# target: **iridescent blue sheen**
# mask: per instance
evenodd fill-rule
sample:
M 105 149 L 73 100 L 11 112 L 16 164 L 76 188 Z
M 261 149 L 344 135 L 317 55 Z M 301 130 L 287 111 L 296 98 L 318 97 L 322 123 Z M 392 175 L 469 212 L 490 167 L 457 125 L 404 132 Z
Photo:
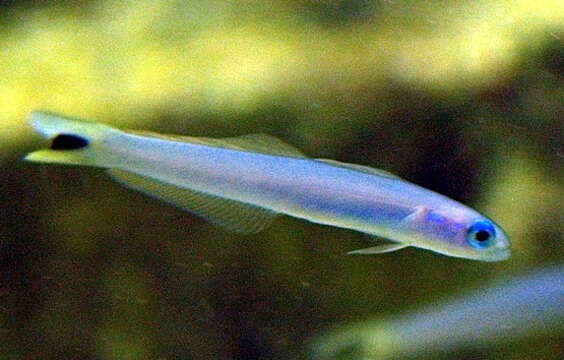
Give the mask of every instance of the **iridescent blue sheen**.
M 422 248 L 452 256 L 487 261 L 496 261 L 508 258 L 510 244 L 502 229 L 486 217 L 469 207 L 381 170 L 358 165 L 341 163 L 335 161 L 309 158 L 277 139 L 264 135 L 250 135 L 237 138 L 217 139 L 171 136 L 143 132 L 123 131 L 110 126 L 41 112 L 33 112 L 30 117 L 32 125 L 45 137 L 57 139 L 62 133 L 67 138 L 84 139 L 84 147 L 72 144 L 34 152 L 25 157 L 30 161 L 81 165 L 107 168 L 115 179 L 128 186 L 197 214 L 215 223 L 237 230 L 237 226 L 247 227 L 241 230 L 262 229 L 272 214 L 284 214 L 317 223 L 350 229 L 388 239 L 399 244 L 378 249 L 374 247 L 360 253 L 377 253 L 409 246 Z

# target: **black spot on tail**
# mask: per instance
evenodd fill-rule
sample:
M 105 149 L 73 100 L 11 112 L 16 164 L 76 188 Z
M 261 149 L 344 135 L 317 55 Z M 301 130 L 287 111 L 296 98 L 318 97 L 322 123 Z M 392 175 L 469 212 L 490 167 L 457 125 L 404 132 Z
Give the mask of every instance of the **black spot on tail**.
M 83 148 L 89 145 L 89 141 L 87 139 L 74 135 L 65 134 L 61 134 L 52 139 L 51 145 L 51 149 L 56 150 L 74 150 L 78 149 Z

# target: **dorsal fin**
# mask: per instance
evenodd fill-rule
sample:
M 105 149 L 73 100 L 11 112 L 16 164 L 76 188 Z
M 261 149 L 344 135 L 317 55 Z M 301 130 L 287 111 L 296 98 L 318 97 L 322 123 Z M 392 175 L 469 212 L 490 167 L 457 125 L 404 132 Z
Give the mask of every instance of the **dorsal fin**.
M 392 173 L 379 169 L 363 165 L 353 164 L 341 162 L 335 160 L 327 159 L 314 159 L 317 161 L 329 164 L 335 166 L 357 171 L 369 174 L 381 176 L 394 179 L 401 179 L 400 177 Z
M 109 169 L 108 174 L 115 180 L 128 187 L 139 191 L 145 194 L 162 200 L 182 209 L 193 213 L 215 224 L 235 232 L 246 234 L 252 234 L 260 231 L 270 224 L 277 213 L 260 207 L 188 189 L 182 188 L 151 178 L 138 175 L 124 170 L 114 169 Z
M 165 135 L 152 132 L 133 130 L 128 130 L 127 132 L 134 135 L 158 138 L 160 139 L 180 142 L 184 142 L 222 148 L 273 155 L 277 155 L 303 158 L 307 157 L 301 151 L 277 138 L 266 134 L 250 134 L 236 137 L 220 138 L 195 137 L 172 135 Z

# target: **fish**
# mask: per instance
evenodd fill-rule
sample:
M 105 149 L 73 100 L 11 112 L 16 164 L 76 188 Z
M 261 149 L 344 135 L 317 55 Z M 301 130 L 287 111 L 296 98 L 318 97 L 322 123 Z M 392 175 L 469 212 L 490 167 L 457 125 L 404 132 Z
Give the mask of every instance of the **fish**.
M 498 351 L 502 343 L 513 343 L 518 340 L 535 338 L 547 340 L 551 337 L 558 339 L 564 329 L 564 265 L 557 263 L 538 267 L 525 272 L 502 277 L 492 282 L 451 298 L 440 300 L 434 297 L 432 303 L 423 308 L 395 315 L 391 314 L 378 319 L 349 324 L 318 334 L 309 341 L 310 358 L 320 360 L 338 359 L 343 353 L 355 355 L 350 359 L 397 359 L 466 358 L 460 355 L 460 350 L 473 351 L 488 348 L 497 350 L 495 358 L 500 358 Z
M 256 134 L 217 139 L 213 138 L 167 135 L 135 130 L 124 130 L 102 123 L 68 117 L 45 111 L 32 111 L 29 116 L 30 125 L 41 135 L 50 140 L 50 147 L 29 153 L 24 159 L 31 162 L 91 166 L 105 169 L 108 175 L 119 183 L 199 216 L 228 230 L 244 234 L 252 234 L 263 230 L 279 215 L 286 215 L 316 223 L 352 230 L 367 234 L 380 243 L 376 246 L 352 251 L 348 254 L 378 254 L 396 251 L 408 247 L 415 247 L 454 257 L 484 261 L 501 261 L 510 257 L 510 242 L 508 236 L 496 223 L 472 209 L 447 197 L 409 182 L 392 173 L 367 166 L 309 157 L 294 147 L 270 135 Z

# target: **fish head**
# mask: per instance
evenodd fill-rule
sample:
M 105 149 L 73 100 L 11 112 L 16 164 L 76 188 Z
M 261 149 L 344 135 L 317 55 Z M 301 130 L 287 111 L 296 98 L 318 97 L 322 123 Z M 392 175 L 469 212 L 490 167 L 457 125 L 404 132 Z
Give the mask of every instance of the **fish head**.
M 510 256 L 510 242 L 509 238 L 500 226 L 488 218 L 470 209 L 466 209 L 455 211 L 444 211 L 432 210 L 425 208 L 407 219 L 405 226 L 409 229 L 412 245 L 451 256 L 490 262 L 505 260 Z

